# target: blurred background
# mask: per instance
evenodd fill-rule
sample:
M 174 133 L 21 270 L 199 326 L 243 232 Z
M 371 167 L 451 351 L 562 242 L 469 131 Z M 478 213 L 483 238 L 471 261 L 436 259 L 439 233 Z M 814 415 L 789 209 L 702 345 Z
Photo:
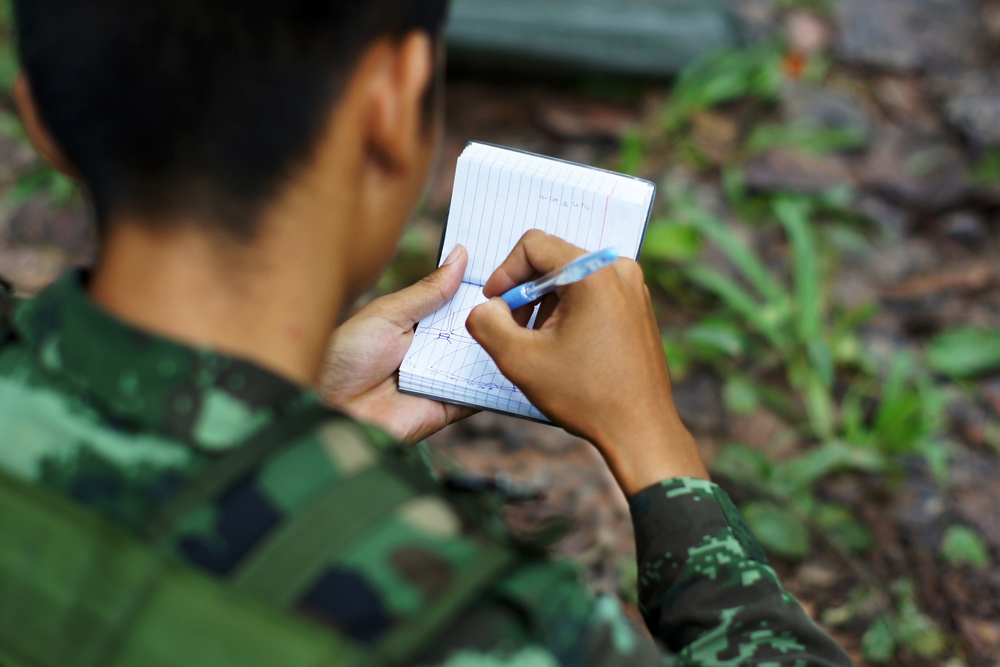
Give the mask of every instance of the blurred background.
M 733 496 L 788 587 L 860 664 L 973 666 L 1000 663 L 1000 257 L 1000 0 L 454 0 L 447 99 L 448 129 L 440 168 L 377 295 L 408 285 L 433 269 L 458 155 L 469 140 L 488 141 L 649 178 L 661 188 L 641 261 L 653 293 L 682 417 L 696 435 L 714 476 Z M 509 522 L 516 531 L 536 532 L 560 514 L 575 517 L 574 527 L 551 550 L 581 563 L 594 590 L 619 595 L 634 612 L 636 570 L 626 503 L 591 446 L 550 427 L 483 413 L 432 438 L 430 444 L 440 468 L 461 466 L 510 490 Z M 26 295 L 48 284 L 68 265 L 92 262 L 96 244 L 84 201 L 73 184 L 44 166 L 26 142 L 7 92 L 18 64 L 11 48 L 9 8 L 0 4 L 0 269 Z

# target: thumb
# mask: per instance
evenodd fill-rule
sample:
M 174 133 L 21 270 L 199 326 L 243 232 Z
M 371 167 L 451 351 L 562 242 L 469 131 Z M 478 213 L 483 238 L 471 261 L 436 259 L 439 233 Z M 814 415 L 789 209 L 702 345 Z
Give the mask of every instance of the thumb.
M 507 361 L 515 355 L 522 355 L 531 344 L 534 338 L 531 332 L 517 323 L 514 319 L 508 305 L 498 296 L 485 303 L 480 305 L 472 310 L 466 322 L 466 327 L 470 334 L 486 351 L 506 374 L 504 367 Z
M 387 297 L 387 306 L 390 310 L 390 318 L 403 330 L 409 329 L 425 317 L 437 311 L 453 298 L 461 284 L 468 262 L 468 253 L 463 246 L 457 244 L 440 268 L 411 286 Z

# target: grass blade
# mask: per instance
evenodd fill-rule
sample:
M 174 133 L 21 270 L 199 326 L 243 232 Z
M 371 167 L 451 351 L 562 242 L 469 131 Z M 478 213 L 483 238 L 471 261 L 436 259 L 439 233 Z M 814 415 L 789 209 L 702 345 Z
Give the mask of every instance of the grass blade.
M 809 202 L 803 199 L 781 198 L 774 203 L 774 212 L 786 230 L 791 248 L 791 258 L 794 283 L 795 297 L 796 331 L 801 342 L 808 343 L 819 336 L 822 321 L 823 307 L 820 291 L 819 263 L 815 237 L 809 218 L 811 210 Z

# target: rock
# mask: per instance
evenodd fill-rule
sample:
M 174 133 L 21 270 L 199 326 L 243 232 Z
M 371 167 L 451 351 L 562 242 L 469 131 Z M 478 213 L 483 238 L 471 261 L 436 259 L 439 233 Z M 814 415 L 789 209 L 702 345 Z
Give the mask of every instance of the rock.
M 61 250 L 74 261 L 88 263 L 92 260 L 96 250 L 96 231 L 91 220 L 81 212 L 64 209 L 52 209 L 44 197 L 35 197 L 13 211 L 5 221 L 2 237 L 4 242 L 12 246 L 29 247 L 54 247 Z
M 869 118 L 863 102 L 855 96 L 842 92 L 791 81 L 784 86 L 782 98 L 782 110 L 785 121 L 793 123 L 800 123 L 827 129 L 843 129 L 855 131 L 861 136 L 867 136 L 869 132 Z
M 807 56 L 823 51 L 829 46 L 833 36 L 833 31 L 830 25 L 811 12 L 800 10 L 790 12 L 786 18 L 785 35 L 791 49 L 800 54 Z
M 880 67 L 896 71 L 939 70 L 943 68 L 974 66 L 982 60 L 987 45 L 976 0 L 834 0 L 841 29 L 837 46 L 840 57 L 850 63 Z
M 908 76 L 898 76 L 890 75 L 875 79 L 872 84 L 872 91 L 880 106 L 894 123 L 901 126 L 912 127 L 926 133 L 932 133 L 939 130 L 941 124 L 937 115 L 930 105 L 922 83 L 922 79 Z
M 695 433 L 718 433 L 724 428 L 724 414 L 720 383 L 717 377 L 710 373 L 697 370 L 673 386 L 673 393 L 677 410 L 684 424 Z
M 918 136 L 890 127 L 874 133 L 875 141 L 866 159 L 857 172 L 861 186 L 905 207 L 937 211 L 959 205 L 975 191 L 967 173 L 967 168 L 961 151 L 941 139 Z
M 941 218 L 938 223 L 942 231 L 950 238 L 956 241 L 970 245 L 977 245 L 986 239 L 987 231 L 981 216 L 969 211 L 956 211 Z
M 625 107 L 594 100 L 575 99 L 571 100 L 546 99 L 538 105 L 534 115 L 535 122 L 544 130 L 561 139 L 583 141 L 617 141 L 629 127 L 639 121 L 639 116 L 635 107 Z
M 732 118 L 711 110 L 706 110 L 695 115 L 691 122 L 691 128 L 692 138 L 699 150 L 715 164 L 721 164 L 731 161 L 738 147 L 739 131 L 736 123 Z
M 1000 504 L 1000 467 L 993 458 L 964 447 L 956 447 L 952 464 L 950 486 L 950 491 L 960 518 L 964 522 L 977 529 L 991 547 L 995 550 L 1000 548 L 1000 513 L 996 512 Z
M 1000 143 L 1000 73 L 983 71 L 969 71 L 953 77 L 936 77 L 934 87 L 944 97 L 944 108 L 948 122 L 964 134 L 974 145 L 985 146 Z
M 744 177 L 746 185 L 752 191 L 787 191 L 803 193 L 818 193 L 843 185 L 853 185 L 854 181 L 846 162 L 841 156 L 833 155 L 817 156 L 807 154 L 790 148 L 778 148 L 766 152 L 752 159 L 744 167 Z
M 897 239 L 906 235 L 912 230 L 913 218 L 908 212 L 879 198 L 871 196 L 867 196 L 860 199 L 856 206 L 857 210 L 877 225 L 883 236 L 888 239 Z
M 726 4 L 739 20 L 742 25 L 743 31 L 752 43 L 772 36 L 777 30 L 777 25 L 780 13 L 778 4 L 780 0 L 726 0 Z

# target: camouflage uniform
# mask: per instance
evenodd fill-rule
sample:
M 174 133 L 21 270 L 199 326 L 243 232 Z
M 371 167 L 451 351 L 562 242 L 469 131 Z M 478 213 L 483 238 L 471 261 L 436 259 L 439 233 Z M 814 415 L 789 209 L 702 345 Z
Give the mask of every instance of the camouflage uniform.
M 365 646 L 377 646 L 391 634 L 421 622 L 428 609 L 473 567 L 501 551 L 516 554 L 473 599 L 452 613 L 421 646 L 414 664 L 459 666 L 640 665 L 850 665 L 847 655 L 810 620 L 783 587 L 731 501 L 715 484 L 695 479 L 671 479 L 637 494 L 631 502 L 638 551 L 640 608 L 657 648 L 628 624 L 615 600 L 589 597 L 571 565 L 552 562 L 509 539 L 498 519 L 479 498 L 441 488 L 415 458 L 377 430 L 332 415 L 201 504 L 188 509 L 163 538 L 178 558 L 263 600 L 319 622 Z M 245 361 L 195 349 L 136 331 L 99 310 L 84 294 L 82 273 L 70 273 L 35 299 L 18 303 L 0 295 L 0 316 L 8 310 L 10 326 L 0 328 L 0 470 L 66 496 L 139 535 L 148 529 L 159 511 L 224 454 L 260 432 L 317 406 L 317 396 Z M 316 549 L 297 554 L 301 565 L 276 572 L 269 564 L 275 535 L 304 527 L 321 491 L 338 499 L 339 521 L 308 532 Z

